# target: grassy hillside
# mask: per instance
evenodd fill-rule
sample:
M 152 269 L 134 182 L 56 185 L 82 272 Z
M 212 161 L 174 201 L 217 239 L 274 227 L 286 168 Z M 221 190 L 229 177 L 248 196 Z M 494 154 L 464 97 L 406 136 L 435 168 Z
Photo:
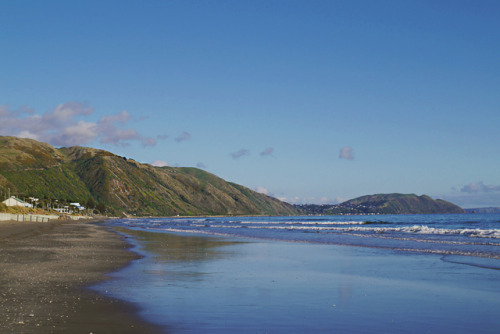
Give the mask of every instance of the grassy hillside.
M 398 214 L 420 214 L 455 213 L 464 213 L 464 210 L 455 204 L 442 200 L 435 200 L 425 195 L 419 196 L 412 194 L 378 194 L 359 197 L 342 203 L 337 205 L 311 205 L 295 206 L 299 211 L 305 214 Z
M 41 198 L 57 199 L 83 203 L 91 202 L 104 204 L 111 213 L 160 216 L 179 215 L 252 215 L 256 214 L 279 215 L 295 214 L 293 206 L 268 196 L 253 191 L 243 186 L 227 182 L 217 176 L 196 168 L 155 167 L 118 156 L 106 151 L 89 148 L 75 147 L 56 149 L 49 145 L 31 140 L 12 137 L 0 137 L 0 191 L 4 192 L 8 188 L 14 193 Z
M 378 194 L 376 195 L 372 195 L 364 196 L 342 203 L 342 207 L 363 207 L 370 211 L 392 214 L 415 214 L 424 213 L 428 214 L 439 213 L 462 213 L 465 211 L 457 206 L 449 202 L 440 199 L 435 200 L 425 195 L 419 196 L 412 194 Z

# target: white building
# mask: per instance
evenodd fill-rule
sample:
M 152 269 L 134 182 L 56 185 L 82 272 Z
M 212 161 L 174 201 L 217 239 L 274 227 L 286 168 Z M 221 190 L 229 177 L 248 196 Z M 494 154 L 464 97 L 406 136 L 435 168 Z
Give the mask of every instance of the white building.
M 80 203 L 70 203 L 70 206 L 72 206 L 76 208 L 81 211 L 85 210 L 85 206 L 84 208 L 81 204 L 80 206 Z
M 63 213 L 70 214 L 74 212 L 71 210 L 70 210 L 69 206 L 62 206 L 64 207 L 54 208 L 53 210 L 60 213 Z
M 33 208 L 33 205 L 15 197 L 16 196 L 13 196 L 2 202 L 3 203 L 8 206 L 17 206 Z

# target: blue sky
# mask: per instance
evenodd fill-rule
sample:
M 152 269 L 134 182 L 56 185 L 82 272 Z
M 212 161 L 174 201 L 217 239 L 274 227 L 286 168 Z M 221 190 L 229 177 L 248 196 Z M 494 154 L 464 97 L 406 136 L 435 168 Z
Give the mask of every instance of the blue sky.
M 100 148 L 147 163 L 200 167 L 223 178 L 293 203 L 333 203 L 367 194 L 397 192 L 422 194 L 447 199 L 464 207 L 500 206 L 500 1 L 290 1 L 0 1 L 0 134 L 29 137 L 60 146 L 80 145 Z

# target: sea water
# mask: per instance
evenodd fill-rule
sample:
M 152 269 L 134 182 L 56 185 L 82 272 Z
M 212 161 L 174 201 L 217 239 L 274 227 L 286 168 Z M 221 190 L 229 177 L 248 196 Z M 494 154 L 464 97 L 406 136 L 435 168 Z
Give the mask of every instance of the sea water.
M 459 215 L 400 215 L 360 216 L 177 218 L 127 219 L 111 221 L 111 226 L 130 236 L 135 248 L 144 258 L 115 274 L 113 279 L 96 286 L 97 290 L 136 304 L 145 318 L 164 327 L 167 332 L 178 333 L 439 333 L 452 331 L 458 333 L 497 333 L 500 329 L 500 215 L 463 214 Z
M 441 254 L 450 254 L 500 259 L 500 214 L 448 214 L 446 215 L 392 215 L 358 216 L 252 217 L 138 219 L 121 220 L 116 222 L 132 228 L 158 232 L 175 232 L 264 239 L 327 244 L 359 246 Z

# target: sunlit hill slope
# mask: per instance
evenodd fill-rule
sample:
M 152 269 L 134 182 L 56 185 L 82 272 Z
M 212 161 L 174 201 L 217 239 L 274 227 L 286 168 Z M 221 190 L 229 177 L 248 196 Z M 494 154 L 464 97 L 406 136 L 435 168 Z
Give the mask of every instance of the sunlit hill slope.
M 464 213 L 465 211 L 455 204 L 439 199 L 434 199 L 425 195 L 418 196 L 414 194 L 404 194 L 394 193 L 392 194 L 379 194 L 362 196 L 336 205 L 297 205 L 296 209 L 303 214 L 322 214 L 326 215 L 351 214 L 433 214 L 456 213 Z
M 91 199 L 97 203 L 103 203 L 107 208 L 108 213 L 162 216 L 179 215 L 287 215 L 296 213 L 292 206 L 277 199 L 258 193 L 243 186 L 228 182 L 203 170 L 192 168 L 155 167 L 122 157 L 106 151 L 91 148 L 73 147 L 57 149 L 47 144 L 28 139 L 13 137 L 0 137 L 0 191 L 4 192 L 7 188 L 13 193 L 42 198 L 63 199 L 67 201 L 86 203 Z

